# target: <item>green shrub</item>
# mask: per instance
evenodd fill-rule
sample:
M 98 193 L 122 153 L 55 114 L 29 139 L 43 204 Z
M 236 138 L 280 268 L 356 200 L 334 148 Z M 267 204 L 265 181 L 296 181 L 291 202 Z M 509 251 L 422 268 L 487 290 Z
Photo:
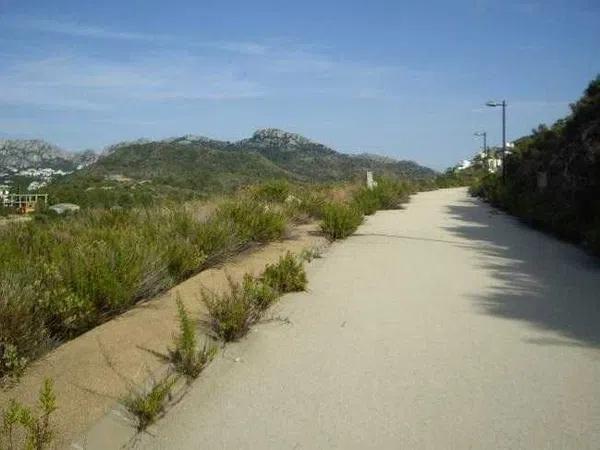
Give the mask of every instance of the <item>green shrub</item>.
M 143 431 L 159 417 L 165 410 L 167 402 L 171 399 L 172 391 L 177 379 L 171 375 L 167 376 L 157 381 L 153 381 L 152 385 L 149 390 L 137 388 L 130 391 L 129 395 L 121 400 L 122 403 L 137 422 L 137 426 L 138 430 Z
M 284 256 L 279 258 L 278 263 L 273 265 L 267 265 L 262 277 L 265 283 L 280 293 L 284 293 L 305 290 L 307 283 L 307 277 L 301 260 L 297 258 L 289 252 Z
M 196 221 L 191 214 L 182 209 L 175 209 L 165 211 L 165 220 L 161 221 L 161 226 L 165 226 L 167 229 L 156 231 L 161 235 L 170 235 L 176 237 L 175 239 L 167 240 L 162 256 L 167 262 L 168 273 L 177 281 L 183 280 L 198 270 L 206 261 L 207 257 L 206 250 L 211 251 L 197 242 L 198 236 L 202 234 L 207 224 Z
M 176 299 L 178 311 L 179 329 L 179 333 L 175 340 L 175 347 L 169 351 L 170 358 L 177 372 L 191 379 L 196 378 L 213 358 L 217 350 L 216 346 L 207 343 L 200 349 L 198 345 L 196 331 L 195 327 L 179 295 Z
M 375 189 L 371 189 L 364 187 L 355 193 L 353 200 L 355 206 L 362 214 L 367 215 L 375 214 L 374 213 L 381 208 L 381 204 L 380 199 Z
M 322 219 L 324 210 L 327 205 L 327 200 L 325 196 L 311 191 L 304 191 L 300 196 L 300 202 L 299 209 L 315 219 Z
M 330 203 L 323 208 L 323 212 L 321 225 L 321 229 L 326 236 L 332 240 L 342 239 L 352 234 L 362 222 L 363 217 L 359 210 L 352 206 L 348 206 L 340 203 Z
M 137 300 L 153 295 L 171 285 L 172 281 L 169 277 L 167 266 L 160 256 L 158 249 L 144 242 L 132 233 L 122 233 L 116 232 L 108 239 L 83 242 L 78 243 L 67 251 L 68 256 L 63 262 L 67 264 L 63 272 L 66 283 L 75 297 L 88 299 L 99 314 L 113 314 L 121 312 L 132 306 Z
M 282 180 L 272 180 L 270 181 L 259 185 L 254 188 L 252 194 L 254 199 L 261 201 L 283 203 L 291 193 L 291 187 L 288 181 Z
M 39 414 L 37 414 L 30 408 L 22 405 L 14 400 L 11 401 L 6 410 L 2 411 L 2 422 L 0 430 L 0 448 L 11 450 L 17 448 L 19 438 L 17 429 L 20 428 L 24 431 L 24 441 L 22 448 L 40 450 L 49 448 L 54 438 L 54 432 L 50 421 L 52 413 L 57 409 L 56 402 L 56 398 L 53 387 L 53 383 L 50 379 L 46 379 L 41 387 L 38 399 L 38 404 Z
M 229 291 L 222 294 L 218 294 L 203 290 L 201 294 L 201 299 L 207 308 L 208 316 L 205 322 L 215 335 L 227 342 L 236 340 L 244 336 L 250 328 L 260 317 L 260 309 L 257 304 L 256 300 L 253 296 L 253 290 L 249 289 L 248 285 L 236 283 L 229 279 Z
M 402 203 L 406 203 L 409 199 L 410 194 L 415 192 L 409 183 L 383 178 L 378 180 L 378 184 L 375 190 L 378 196 L 380 204 L 380 209 L 396 209 L 400 207 Z
M 236 224 L 228 220 L 221 217 L 212 217 L 197 231 L 192 240 L 192 245 L 201 250 L 205 256 L 201 269 L 221 261 L 226 257 L 236 252 L 246 244 L 247 238 L 240 235 Z
M 248 274 L 246 274 L 243 279 L 242 288 L 243 293 L 247 297 L 249 302 L 253 305 L 260 311 L 266 310 L 271 304 L 275 302 L 279 294 L 278 290 L 268 283 L 260 279 L 255 278 Z
M 399 208 L 401 204 L 408 201 L 411 189 L 408 184 L 385 178 L 377 180 L 377 184 L 374 188 L 363 187 L 356 192 L 353 197 L 353 202 L 357 209 L 366 215 L 370 215 L 381 209 L 394 209 Z
M 233 201 L 227 202 L 221 206 L 217 212 L 217 218 L 224 220 L 229 220 L 234 224 L 238 234 L 244 241 L 266 242 L 272 240 L 283 238 L 286 228 L 286 223 L 284 215 L 266 205 L 257 202 L 248 200 L 246 201 Z
M 0 270 L 0 382 L 6 375 L 18 378 L 22 373 L 28 361 L 41 353 L 48 345 L 49 337 L 40 308 L 36 303 L 41 285 L 35 277 L 35 271 L 24 269 L 22 270 Z

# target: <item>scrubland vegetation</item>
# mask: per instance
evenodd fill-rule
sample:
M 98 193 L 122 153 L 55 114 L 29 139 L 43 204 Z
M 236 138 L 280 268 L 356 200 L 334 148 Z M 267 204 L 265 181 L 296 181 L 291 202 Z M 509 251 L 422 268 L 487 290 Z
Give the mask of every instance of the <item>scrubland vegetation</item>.
M 0 229 L 0 376 L 18 376 L 29 362 L 57 345 L 86 331 L 135 305 L 140 300 L 152 297 L 197 272 L 216 263 L 250 245 L 283 238 L 289 224 L 319 219 L 323 232 L 331 239 L 341 239 L 351 234 L 362 221 L 363 214 L 370 214 L 377 209 L 398 207 L 415 188 L 405 183 L 382 179 L 373 191 L 351 184 L 299 186 L 279 180 L 244 189 L 233 198 L 214 203 L 164 204 L 160 206 L 110 209 L 85 209 L 74 215 L 63 217 L 42 214 L 29 223 L 8 225 Z M 301 278 L 289 280 L 285 276 L 297 269 L 290 258 L 281 261 L 279 268 L 268 268 L 263 280 L 245 280 L 230 299 L 205 300 L 216 321 L 217 334 L 227 340 L 239 337 L 246 326 L 256 320 L 257 312 L 266 308 L 279 293 L 303 286 L 307 281 Z M 190 355 L 182 355 L 182 364 L 191 364 Z
M 472 183 L 471 192 L 517 216 L 532 226 L 550 231 L 565 239 L 585 244 L 589 249 L 600 255 L 600 121 L 600 76 L 590 83 L 581 99 L 573 105 L 571 114 L 550 127 L 541 125 L 533 133 L 518 140 L 506 161 L 506 179 L 504 183 L 500 174 L 487 174 Z M 538 184 L 538 180 L 546 180 L 545 184 Z
M 115 315 L 128 309 L 138 301 L 152 296 L 172 286 L 177 282 L 254 242 L 262 242 L 283 237 L 286 229 L 286 218 L 282 213 L 250 201 L 226 202 L 207 218 L 195 218 L 194 211 L 181 207 L 170 207 L 113 211 L 107 210 L 86 210 L 75 216 L 4 227 L 0 232 L 0 373 L 18 373 L 26 362 L 60 342 L 78 335 Z

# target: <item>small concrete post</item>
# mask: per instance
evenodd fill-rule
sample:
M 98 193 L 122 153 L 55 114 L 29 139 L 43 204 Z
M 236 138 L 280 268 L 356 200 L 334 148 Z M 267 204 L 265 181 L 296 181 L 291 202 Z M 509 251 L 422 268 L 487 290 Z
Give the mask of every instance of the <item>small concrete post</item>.
M 377 182 L 374 180 L 372 171 L 367 171 L 367 185 L 368 189 L 372 189 L 377 186 Z

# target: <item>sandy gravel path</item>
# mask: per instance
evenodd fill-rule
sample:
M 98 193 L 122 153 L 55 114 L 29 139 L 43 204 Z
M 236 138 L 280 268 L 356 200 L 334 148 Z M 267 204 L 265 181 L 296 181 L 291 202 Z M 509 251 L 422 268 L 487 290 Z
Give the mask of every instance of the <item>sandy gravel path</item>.
M 284 449 L 288 448 L 473 449 L 587 449 L 598 448 L 600 437 L 600 265 L 578 249 L 530 229 L 468 197 L 464 188 L 418 194 L 405 210 L 380 212 L 369 218 L 356 235 L 330 248 L 325 257 L 309 265 L 310 292 L 286 296 L 272 315 L 289 321 L 274 320 L 257 326 L 247 339 L 228 347 L 196 382 L 187 396 L 138 442 L 138 448 L 185 449 Z

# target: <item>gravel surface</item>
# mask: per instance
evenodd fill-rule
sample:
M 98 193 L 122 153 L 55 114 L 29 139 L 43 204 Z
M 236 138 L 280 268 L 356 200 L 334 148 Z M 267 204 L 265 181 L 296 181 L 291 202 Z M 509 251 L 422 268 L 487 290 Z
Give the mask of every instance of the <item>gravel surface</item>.
M 468 197 L 465 189 L 447 189 L 416 195 L 405 210 L 380 212 L 369 218 L 354 237 L 330 247 L 326 255 L 309 266 L 309 292 L 286 296 L 272 314 L 274 319 L 256 327 L 247 339 L 227 347 L 193 386 L 187 396 L 137 442 L 140 449 L 285 449 L 289 448 L 398 449 L 518 449 L 593 449 L 600 444 L 600 265 L 578 249 L 523 226 L 514 219 Z

